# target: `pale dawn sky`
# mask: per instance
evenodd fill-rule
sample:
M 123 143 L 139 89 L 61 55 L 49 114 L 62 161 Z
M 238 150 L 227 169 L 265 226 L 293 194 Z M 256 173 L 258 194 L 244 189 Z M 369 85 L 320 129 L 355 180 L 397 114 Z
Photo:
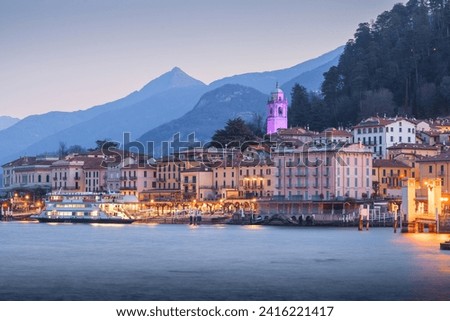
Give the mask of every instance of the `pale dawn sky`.
M 30 114 L 39 114 L 54 110 L 65 111 L 83 109 L 117 99 L 143 87 L 149 81 L 177 66 L 193 77 L 207 83 L 223 77 L 247 72 L 272 70 L 289 67 L 322 54 L 344 44 L 352 37 L 359 22 L 368 22 L 400 1 L 388 0 L 191 0 L 75 0 L 71 1 L 49 0 L 0 0 L 0 114 L 22 118 Z

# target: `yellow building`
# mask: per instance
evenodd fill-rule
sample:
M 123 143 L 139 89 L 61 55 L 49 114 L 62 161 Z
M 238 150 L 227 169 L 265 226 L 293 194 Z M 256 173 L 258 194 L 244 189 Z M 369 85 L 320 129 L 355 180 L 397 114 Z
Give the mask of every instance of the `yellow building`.
M 372 166 L 372 176 L 373 188 L 375 196 L 380 197 L 401 197 L 402 180 L 405 178 L 411 178 L 411 171 L 412 167 L 402 162 L 397 160 L 387 159 L 374 159 Z
M 429 181 L 433 179 L 441 179 L 442 192 L 447 195 L 450 191 L 450 182 L 449 178 L 450 170 L 450 152 L 446 152 L 439 155 L 429 157 L 425 157 L 417 161 L 419 168 L 419 174 L 421 186 L 423 188 L 425 184 Z

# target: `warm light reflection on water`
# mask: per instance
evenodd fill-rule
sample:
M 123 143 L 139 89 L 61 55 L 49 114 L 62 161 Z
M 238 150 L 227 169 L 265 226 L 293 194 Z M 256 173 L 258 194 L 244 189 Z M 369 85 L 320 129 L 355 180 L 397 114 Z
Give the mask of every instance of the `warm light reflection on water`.
M 260 225 L 245 225 L 242 227 L 246 230 L 261 230 L 264 228 Z
M 116 224 L 100 223 L 88 223 L 92 226 L 94 227 L 98 227 L 115 228 L 122 228 L 125 226 L 122 224 Z

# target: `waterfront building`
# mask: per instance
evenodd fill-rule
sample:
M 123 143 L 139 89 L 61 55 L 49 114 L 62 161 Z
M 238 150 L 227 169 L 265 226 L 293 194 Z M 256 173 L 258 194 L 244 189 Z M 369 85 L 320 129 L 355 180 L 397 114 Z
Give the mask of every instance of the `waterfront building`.
M 402 196 L 403 179 L 411 177 L 412 167 L 396 159 L 373 159 L 372 174 L 373 190 L 376 197 L 398 198 Z
M 214 186 L 213 179 L 213 169 L 208 166 L 203 165 L 199 166 L 181 170 L 180 174 L 181 180 L 181 195 L 184 200 L 213 200 L 217 199 L 217 195 L 216 190 Z
M 11 162 L 7 163 L 2 166 L 3 170 L 3 187 L 7 190 L 12 190 L 21 188 L 26 189 L 32 189 L 41 188 L 47 190 L 51 188 L 51 179 L 50 181 L 51 172 L 50 165 L 58 158 L 50 157 L 21 157 Z
M 138 199 L 145 199 L 145 196 L 141 195 L 145 190 L 151 189 L 156 189 L 156 168 L 145 163 L 132 163 L 121 166 L 120 171 L 120 193 L 123 195 L 130 195 L 134 196 Z
M 372 188 L 372 155 L 371 150 L 361 144 L 344 144 L 333 144 L 321 145 L 307 144 L 301 147 L 277 147 L 273 152 L 273 159 L 276 169 L 273 175 L 273 180 L 275 184 L 275 195 L 278 199 L 299 200 L 329 200 L 347 197 L 357 199 L 366 198 L 370 195 Z
M 371 149 L 374 157 L 379 158 L 387 158 L 387 148 L 400 143 L 416 143 L 416 126 L 414 122 L 406 118 L 399 118 L 401 117 L 391 118 L 371 117 L 362 121 L 357 125 L 353 127 L 353 139 L 354 143 L 361 143 Z
M 102 166 L 104 159 L 98 155 L 85 155 L 71 154 L 62 159 L 52 163 L 51 167 L 52 183 L 52 189 L 55 191 L 62 190 L 60 191 L 93 192 L 99 192 L 106 191 L 106 186 L 105 182 L 106 176 L 106 168 Z
M 419 169 L 419 173 L 420 181 L 423 186 L 419 186 L 423 189 L 425 188 L 424 184 L 431 181 L 440 180 L 442 189 L 442 193 L 447 195 L 447 198 L 450 193 L 450 181 L 449 177 L 450 171 L 450 152 L 447 151 L 435 156 L 424 157 L 417 161 Z
M 287 114 L 288 110 L 288 102 L 284 95 L 284 92 L 279 88 L 277 83 L 275 90 L 271 94 L 269 100 L 267 104 L 267 134 L 272 134 L 276 133 L 280 129 L 286 129 L 288 122 Z
M 388 148 L 388 159 L 395 160 L 399 161 L 408 165 L 411 169 L 411 174 L 407 177 L 414 178 L 419 178 L 418 172 L 418 166 L 417 161 L 423 157 L 434 156 L 438 155 L 441 151 L 440 147 L 435 146 L 431 146 L 424 144 L 408 144 L 405 143 L 401 144 L 396 144 Z

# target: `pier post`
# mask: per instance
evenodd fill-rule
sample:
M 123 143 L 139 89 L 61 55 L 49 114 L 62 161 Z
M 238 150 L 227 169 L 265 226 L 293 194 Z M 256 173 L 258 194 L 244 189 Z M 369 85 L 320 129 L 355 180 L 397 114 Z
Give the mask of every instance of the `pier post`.
M 358 230 L 361 231 L 363 230 L 363 221 L 362 216 L 360 213 L 359 218 Z
M 439 234 L 440 233 L 439 224 L 439 219 L 440 219 L 439 215 L 438 208 L 435 209 L 436 223 L 436 228 L 434 232 Z
M 394 233 L 397 233 L 397 224 L 398 212 L 396 211 L 394 211 Z

